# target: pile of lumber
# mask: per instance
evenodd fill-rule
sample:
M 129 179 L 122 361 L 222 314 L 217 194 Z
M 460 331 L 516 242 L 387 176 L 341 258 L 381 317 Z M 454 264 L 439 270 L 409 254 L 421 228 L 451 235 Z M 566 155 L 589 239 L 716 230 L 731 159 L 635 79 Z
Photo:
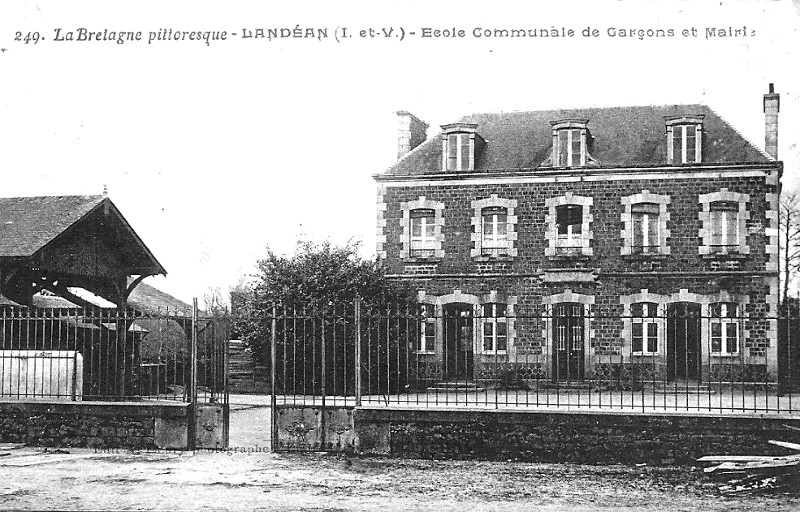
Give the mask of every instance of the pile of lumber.
M 749 491 L 790 488 L 795 490 L 800 489 L 800 444 L 782 441 L 769 440 L 768 443 L 789 449 L 796 452 L 790 455 L 780 456 L 751 456 L 719 455 L 702 457 L 697 461 L 704 465 L 711 464 L 703 469 L 706 474 L 720 481 L 720 490 L 727 493 Z

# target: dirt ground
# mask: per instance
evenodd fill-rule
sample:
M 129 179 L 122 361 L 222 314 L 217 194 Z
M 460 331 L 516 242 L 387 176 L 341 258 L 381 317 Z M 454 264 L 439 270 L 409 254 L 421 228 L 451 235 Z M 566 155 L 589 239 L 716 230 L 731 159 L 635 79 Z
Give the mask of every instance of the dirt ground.
M 461 461 L 431 461 L 376 458 L 353 458 L 322 454 L 271 454 L 266 451 L 268 434 L 262 426 L 267 424 L 269 410 L 261 403 L 234 403 L 232 407 L 231 442 L 233 449 L 225 453 L 125 452 L 98 453 L 92 450 L 70 449 L 68 454 L 31 448 L 5 448 L 8 455 L 0 456 L 0 509 L 27 509 L 288 510 L 437 510 L 513 511 L 518 510 L 729 510 L 800 510 L 800 487 L 788 493 L 768 495 L 723 495 L 713 483 L 703 480 L 701 472 L 682 468 L 665 468 L 537 464 Z

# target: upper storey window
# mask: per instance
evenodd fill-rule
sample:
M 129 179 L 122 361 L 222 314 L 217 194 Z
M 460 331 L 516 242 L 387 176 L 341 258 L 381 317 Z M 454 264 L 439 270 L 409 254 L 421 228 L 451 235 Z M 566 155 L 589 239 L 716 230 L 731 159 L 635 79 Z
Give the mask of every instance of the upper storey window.
M 703 121 L 703 115 L 696 116 L 670 116 L 665 118 L 666 122 L 667 142 L 667 162 L 671 164 L 702 163 L 702 143 Z
M 549 246 L 545 250 L 545 255 L 550 257 L 569 256 L 593 256 L 593 249 L 590 244 L 593 237 L 591 229 L 593 217 L 590 211 L 593 204 L 593 198 L 574 195 L 569 191 L 563 196 L 548 198 L 545 203 L 549 213 L 545 217 L 547 228 L 545 235 Z
M 477 132 L 477 124 L 463 123 L 457 123 L 442 126 L 442 172 L 452 172 L 473 171 L 477 160 L 485 145 L 485 141 Z
M 436 249 L 435 220 L 435 211 L 432 209 L 418 209 L 410 211 L 411 231 L 411 235 L 410 244 L 412 257 L 433 257 Z
M 471 257 L 486 257 L 490 258 L 503 257 L 513 257 L 517 256 L 517 250 L 514 246 L 517 239 L 516 225 L 518 220 L 515 211 L 518 202 L 513 199 L 502 198 L 494 193 L 488 198 L 471 201 L 474 214 L 471 221 L 472 229 L 471 239 L 473 243 Z
M 702 244 L 698 247 L 699 255 L 710 255 L 749 254 L 749 248 L 747 244 L 747 222 L 750 217 L 750 213 L 747 208 L 747 203 L 751 200 L 749 195 L 730 191 L 724 188 L 717 192 L 699 195 L 699 201 L 702 207 L 698 217 L 702 222 L 700 233 Z
M 400 221 L 402 229 L 400 258 L 406 260 L 440 258 L 444 257 L 443 245 L 444 237 L 442 231 L 444 223 L 444 202 L 429 200 L 425 196 L 421 196 L 416 200 L 401 203 L 402 217 Z
M 554 167 L 579 167 L 591 164 L 595 162 L 589 154 L 588 148 L 592 139 L 587 126 L 589 120 L 583 119 L 567 119 L 552 122 L 553 150 L 550 158 L 541 165 L 550 165 Z

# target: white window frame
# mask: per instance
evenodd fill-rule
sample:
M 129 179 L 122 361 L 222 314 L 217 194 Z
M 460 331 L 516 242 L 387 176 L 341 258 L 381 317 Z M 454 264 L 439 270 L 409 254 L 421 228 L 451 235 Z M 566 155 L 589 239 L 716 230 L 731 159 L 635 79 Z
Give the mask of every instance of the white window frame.
M 717 192 L 699 195 L 699 201 L 702 207 L 698 217 L 702 222 L 702 227 L 699 234 L 703 242 L 698 248 L 699 255 L 739 254 L 744 255 L 749 254 L 749 248 L 747 244 L 747 221 L 750 217 L 750 213 L 747 209 L 747 204 L 750 200 L 750 195 L 732 192 L 725 188 Z M 737 245 L 730 247 L 715 247 L 713 243 L 716 230 L 712 217 L 712 204 L 718 202 L 730 202 L 738 204 L 738 210 L 735 214 L 736 230 L 738 238 Z
M 551 122 L 553 144 L 549 164 L 555 167 L 582 167 L 586 166 L 588 162 L 592 160 L 588 153 L 588 147 L 589 132 L 587 126 L 589 119 L 566 119 Z M 575 162 L 573 156 L 572 150 L 576 134 L 580 137 L 579 148 L 579 161 Z M 561 133 L 566 133 L 566 154 L 562 156 L 560 150 Z
M 512 258 L 517 256 L 517 250 L 514 245 L 518 238 L 516 227 L 518 220 L 515 210 L 517 206 L 517 200 L 502 198 L 493 193 L 489 198 L 471 201 L 473 212 L 471 223 L 473 227 L 471 235 L 473 246 L 470 252 L 472 258 L 493 258 L 495 254 Z M 492 247 L 492 254 L 484 254 L 484 249 L 490 249 L 484 245 L 483 222 L 483 211 L 488 208 L 506 208 L 506 235 L 505 246 Z
M 642 254 L 651 254 L 670 255 L 670 250 L 667 241 L 671 234 L 670 230 L 667 227 L 667 223 L 670 219 L 670 214 L 668 208 L 670 201 L 670 196 L 666 195 L 653 194 L 648 190 L 644 190 L 640 193 L 631 195 L 622 198 L 623 212 L 621 216 L 623 227 L 621 234 L 623 241 L 621 248 L 621 255 Z M 642 203 L 651 203 L 659 205 L 658 224 L 658 239 L 657 251 L 650 253 L 635 253 L 634 248 L 634 221 L 633 206 Z
M 704 115 L 697 115 L 695 116 L 670 116 L 665 118 L 666 122 L 667 142 L 667 163 L 672 164 L 702 163 L 702 155 L 703 123 Z M 690 126 L 695 128 L 695 135 L 694 160 L 688 161 L 688 154 L 686 130 Z M 681 142 L 681 155 L 674 155 L 674 142 L 676 138 L 680 138 Z
M 652 356 L 660 353 L 663 335 L 663 326 L 664 322 L 659 318 L 660 308 L 657 303 L 643 301 L 630 304 L 631 310 L 631 314 L 630 318 L 631 326 L 631 354 L 636 355 L 648 355 Z M 633 326 L 638 324 L 642 325 L 642 349 L 638 351 L 633 349 Z M 640 304 L 645 308 L 649 308 L 642 314 L 647 315 L 650 307 L 656 307 L 655 316 L 634 316 L 632 313 L 633 306 Z M 648 325 L 655 325 L 656 329 L 655 350 L 649 350 L 648 341 L 650 341 Z
M 477 133 L 477 124 L 469 123 L 456 123 L 442 126 L 442 172 L 455 172 L 472 171 L 475 169 L 476 157 L 476 152 L 478 148 L 482 148 L 485 142 Z M 449 165 L 450 157 L 450 152 L 452 141 L 456 144 L 455 152 L 456 156 L 455 167 L 451 169 Z M 466 162 L 464 158 L 464 148 L 467 148 Z
M 545 250 L 545 256 L 570 256 L 575 255 L 589 256 L 593 255 L 591 225 L 593 218 L 591 208 L 594 198 L 574 195 L 569 191 L 563 196 L 546 199 L 546 206 L 549 212 L 545 219 L 547 226 L 545 234 L 548 244 Z M 559 235 L 557 221 L 557 210 L 559 206 L 575 205 L 582 207 L 581 235 L 570 233 L 569 226 L 567 235 Z M 569 241 L 571 249 L 566 252 L 562 249 L 566 246 L 564 241 Z
M 443 242 L 444 242 L 443 227 L 445 222 L 444 215 L 444 203 L 439 201 L 429 200 L 424 196 L 421 196 L 416 200 L 401 203 L 402 216 L 399 220 L 402 228 L 401 239 L 402 248 L 400 252 L 400 258 L 405 260 L 422 259 L 440 259 L 444 257 Z M 419 258 L 413 254 L 412 247 L 412 225 L 411 212 L 417 210 L 434 210 L 433 238 L 429 241 L 434 254 L 428 258 Z
M 741 319 L 739 314 L 740 308 L 738 304 L 729 302 L 717 302 L 709 304 L 709 347 L 711 356 L 736 357 L 741 354 L 743 341 Z M 732 351 L 728 350 L 728 325 L 734 325 L 736 334 L 736 350 Z M 713 330 L 715 325 L 720 325 L 720 351 L 715 351 L 713 347 L 714 341 Z M 732 306 L 734 309 L 734 315 L 732 318 L 727 316 L 728 308 Z M 721 311 L 719 316 L 714 316 L 716 307 L 719 306 Z
M 419 344 L 414 351 L 417 354 L 435 354 L 436 344 L 437 319 L 436 310 L 436 304 L 424 303 L 420 303 L 420 321 Z M 427 329 L 431 324 L 433 328 L 432 344 L 429 349 L 427 342 L 429 337 L 427 335 Z M 429 314 L 428 309 L 433 313 Z
M 428 209 L 411 210 L 410 215 L 411 231 L 410 245 L 411 257 L 417 256 L 414 252 L 421 251 L 431 251 L 431 257 L 436 249 L 435 222 L 435 211 Z M 415 222 L 420 222 L 420 236 L 414 236 L 414 226 Z M 422 216 L 415 215 L 415 212 L 421 211 L 430 212 L 430 215 Z
M 481 305 L 479 352 L 482 354 L 497 355 L 503 355 L 507 354 L 510 340 L 508 318 L 509 310 L 509 306 L 505 304 L 497 302 L 489 302 Z M 506 330 L 505 337 L 505 344 L 506 348 L 502 350 L 498 350 L 498 324 L 504 325 Z M 491 326 L 491 333 L 490 337 L 492 344 L 492 348 L 487 350 L 485 346 L 486 336 L 485 330 L 487 326 Z M 497 311 L 499 304 L 505 307 L 505 315 L 498 316 Z M 491 308 L 487 316 L 486 308 Z

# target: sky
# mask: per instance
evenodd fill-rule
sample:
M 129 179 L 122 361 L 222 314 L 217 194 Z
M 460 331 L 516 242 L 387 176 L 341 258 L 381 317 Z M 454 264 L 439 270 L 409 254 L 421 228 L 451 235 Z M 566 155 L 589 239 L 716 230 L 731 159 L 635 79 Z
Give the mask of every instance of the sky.
M 765 143 L 762 98 L 770 82 L 781 96 L 778 157 L 785 162 L 784 188 L 800 188 L 800 1 L 564 1 L 560 2 L 410 1 L 186 2 L 137 1 L 107 2 L 9 1 L 0 3 L 0 194 L 6 196 L 101 194 L 104 189 L 169 274 L 145 281 L 187 302 L 216 286 L 224 292 L 252 272 L 268 247 L 279 253 L 291 253 L 299 237 L 340 244 L 360 240 L 364 257 L 374 257 L 376 186 L 372 176 L 391 166 L 396 159 L 397 110 L 409 110 L 430 125 L 429 138 L 437 135 L 439 127 L 469 113 L 608 106 L 703 103 L 713 108 L 759 148 Z M 158 40 L 148 43 L 150 33 L 162 30 L 227 32 L 225 41 Z M 92 32 L 141 32 L 141 41 L 79 41 L 81 28 Z M 546 29 L 563 35 L 531 38 L 494 38 L 494 29 Z M 744 36 L 705 37 L 708 29 L 740 29 Z M 283 33 L 326 33 L 327 37 L 280 37 Z M 647 30 L 673 30 L 673 37 L 649 37 Z M 256 38 L 259 29 L 275 29 L 279 37 Z

